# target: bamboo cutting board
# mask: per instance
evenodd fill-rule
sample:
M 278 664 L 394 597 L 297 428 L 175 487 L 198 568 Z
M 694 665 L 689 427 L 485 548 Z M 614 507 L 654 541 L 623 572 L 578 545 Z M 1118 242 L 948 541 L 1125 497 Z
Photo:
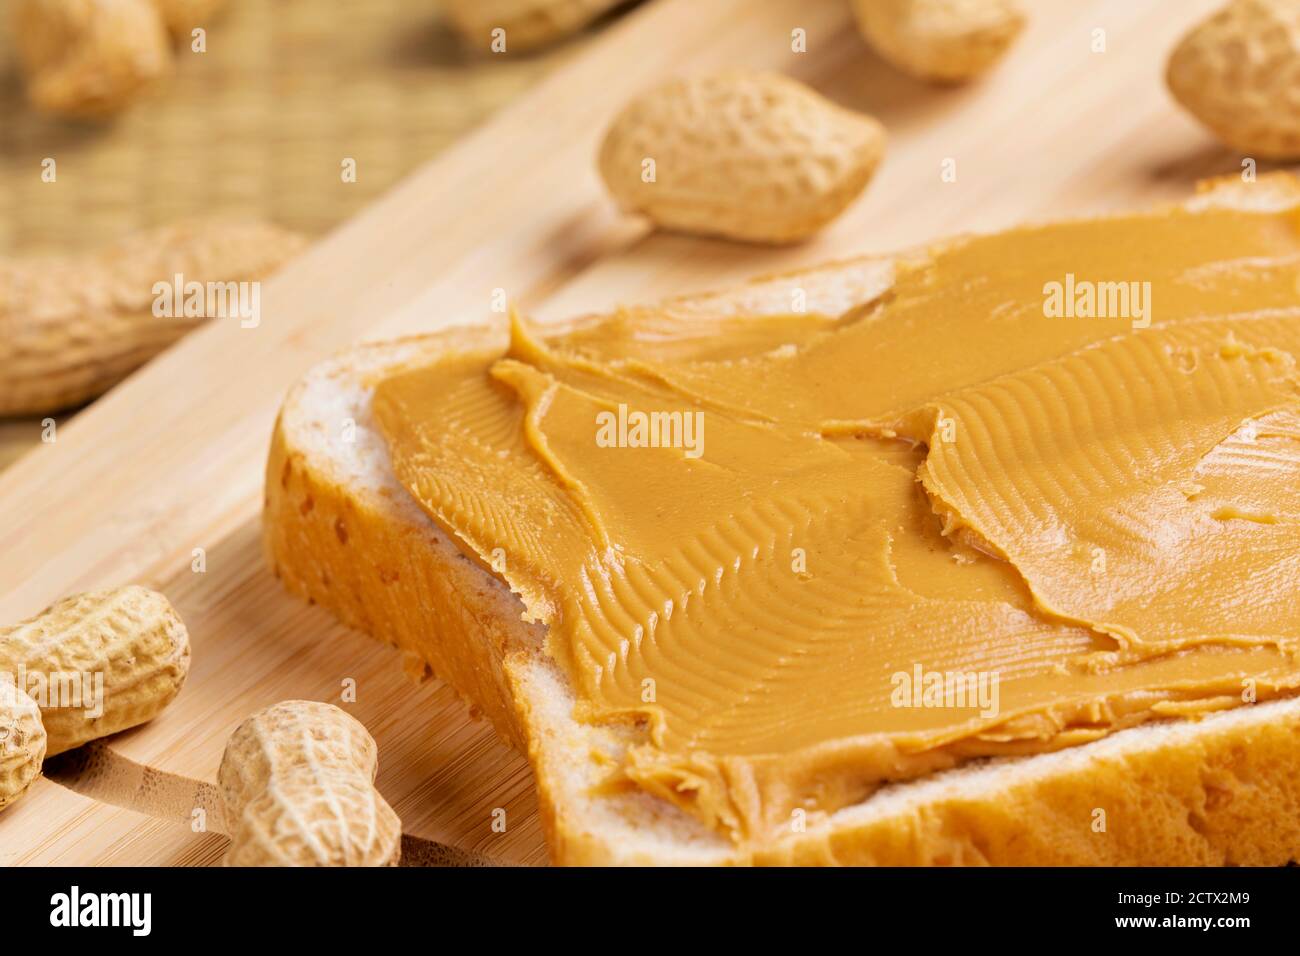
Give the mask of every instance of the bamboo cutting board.
M 190 627 L 195 657 L 188 685 L 164 716 L 81 757 L 48 768 L 79 791 L 45 780 L 0 818 L 0 864 L 206 864 L 220 859 L 225 838 L 181 823 L 208 798 L 225 739 L 243 716 L 280 698 L 305 697 L 338 702 L 343 680 L 356 680 L 357 701 L 343 705 L 369 727 L 381 746 L 379 787 L 401 816 L 414 853 L 440 852 L 457 862 L 535 863 L 546 860 L 528 768 L 437 681 L 416 687 L 405 681 L 395 652 L 359 636 L 280 590 L 263 565 L 258 539 L 263 465 L 275 412 L 286 388 L 314 362 L 351 342 L 486 320 L 497 287 L 539 318 L 551 318 L 732 283 L 746 276 L 864 252 L 896 250 L 945 234 L 1177 199 L 1200 177 L 1238 171 L 1240 159 L 1219 147 L 1170 101 L 1161 80 L 1164 56 L 1182 30 L 1219 3 L 1035 0 L 1028 29 L 996 72 L 970 87 L 937 90 L 905 79 L 874 58 L 857 38 L 846 4 L 830 0 L 655 0 L 624 18 L 562 70 L 318 244 L 263 289 L 263 321 L 255 331 L 220 322 L 191 337 L 72 421 L 0 478 L 0 621 L 18 620 L 68 592 L 138 580 L 166 592 Z M 650 233 L 642 222 L 618 216 L 603 195 L 592 162 L 605 121 L 630 95 L 664 77 L 731 65 L 780 69 L 885 122 L 891 137 L 887 160 L 865 195 L 820 238 L 799 247 L 767 250 Z M 806 30 L 807 53 L 791 52 L 791 30 Z M 195 547 L 206 550 L 206 571 L 191 570 Z M 956 161 L 956 182 L 940 181 L 945 160 Z M 1105 33 L 1105 52 L 1094 52 L 1098 29 Z

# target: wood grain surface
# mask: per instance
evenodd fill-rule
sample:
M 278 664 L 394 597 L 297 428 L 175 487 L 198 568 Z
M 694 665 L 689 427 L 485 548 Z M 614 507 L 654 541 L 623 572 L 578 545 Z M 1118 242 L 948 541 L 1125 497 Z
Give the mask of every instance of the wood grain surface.
M 219 322 L 198 333 L 78 416 L 0 478 L 0 621 L 17 619 L 72 591 L 137 580 L 164 590 L 188 622 L 194 643 L 194 670 L 180 697 L 159 720 L 108 743 L 121 758 L 198 781 L 213 779 L 227 734 L 252 710 L 290 696 L 337 701 L 343 679 L 356 679 L 359 697 L 348 709 L 366 723 L 381 744 L 380 788 L 402 817 L 408 835 L 463 848 L 507 864 L 545 861 L 529 770 L 441 684 L 410 685 L 395 655 L 282 592 L 264 567 L 257 538 L 263 464 L 275 411 L 288 385 L 317 360 L 348 343 L 486 320 L 496 287 L 543 319 L 728 284 L 750 275 L 870 251 L 897 250 L 945 234 L 1177 199 L 1202 176 L 1238 171 L 1240 158 L 1219 147 L 1170 101 L 1161 81 L 1164 56 L 1182 30 L 1217 4 L 1213 1 L 1035 0 L 1028 29 L 995 73 L 968 87 L 938 90 L 905 79 L 867 52 L 843 3 L 799 0 L 656 0 L 629 14 L 528 94 L 311 249 L 263 290 L 263 321 L 255 331 Z M 865 195 L 816 241 L 792 248 L 764 249 L 650 233 L 643 222 L 619 216 L 603 195 L 591 161 L 605 122 L 628 96 L 661 78 L 731 65 L 773 68 L 805 80 L 844 105 L 878 115 L 892 137 L 885 164 Z M 221 837 L 100 803 L 43 780 L 33 794 L 0 816 L 0 863 L 206 864 L 220 856 Z M 791 53 L 790 33 L 807 30 L 808 53 Z M 207 572 L 191 571 L 191 554 L 205 548 Z M 946 159 L 956 161 L 956 182 L 939 179 Z M 1106 52 L 1093 52 L 1094 30 L 1105 30 Z M 496 809 L 507 812 L 504 833 L 491 828 Z

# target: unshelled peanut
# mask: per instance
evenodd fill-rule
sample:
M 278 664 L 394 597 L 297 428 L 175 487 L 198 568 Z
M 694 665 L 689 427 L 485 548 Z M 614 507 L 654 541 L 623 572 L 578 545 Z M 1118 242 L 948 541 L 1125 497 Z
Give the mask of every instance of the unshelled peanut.
M 187 630 L 165 597 L 142 587 L 130 586 L 75 595 L 16 625 L 0 628 L 0 808 L 15 800 L 33 781 L 44 758 L 153 719 L 177 695 L 189 671 L 190 647 Z
M 934 82 L 951 83 L 966 81 L 983 72 L 999 60 L 1024 27 L 1025 17 L 1013 0 L 852 0 L 861 33 L 878 53 L 897 68 L 916 77 Z
M 24 794 L 38 776 L 46 753 L 47 739 L 38 706 L 24 691 L 18 689 L 12 680 L 0 675 L 0 811 Z
M 37 699 L 48 742 L 49 757 L 93 740 L 151 720 L 177 695 L 189 671 L 190 645 L 187 630 L 165 596 L 140 586 L 129 586 L 75 595 L 60 601 L 36 616 L 0 630 L 0 674 L 24 675 L 18 686 Z M 101 714 L 91 715 L 88 700 L 69 707 L 66 700 L 58 699 L 70 680 L 102 682 Z M 89 696 L 89 688 L 82 687 L 82 696 Z
M 244 721 L 230 738 L 222 758 L 218 777 L 231 844 L 224 861 L 229 866 L 396 866 L 400 857 L 401 828 L 399 819 L 373 785 L 377 769 L 377 746 L 363 725 L 336 706 L 319 702 L 292 700 L 273 705 Z
M 237 282 L 265 278 L 304 246 L 302 237 L 266 223 L 210 220 L 157 228 L 127 237 L 98 252 L 73 256 L 0 259 L 0 367 L 6 371 L 0 382 L 0 416 L 53 412 L 96 397 L 202 322 L 203 318 L 154 314 L 155 282 L 171 283 L 177 274 L 187 282 Z
M 645 214 L 658 225 L 672 230 L 776 244 L 804 239 L 838 216 L 869 182 L 883 154 L 886 133 L 876 119 L 841 108 L 795 80 L 773 74 L 732 71 L 710 76 L 672 81 L 636 98 L 614 118 L 599 151 L 598 168 L 611 194 L 625 207 Z
M 1166 82 L 1175 98 L 1231 148 L 1254 158 L 1277 160 L 1300 159 L 1300 0 L 1236 0 L 1192 29 L 1174 49 L 1167 63 Z
M 117 112 L 174 67 L 169 35 L 152 0 L 14 0 L 12 20 L 17 53 L 26 81 L 28 97 L 32 104 L 43 111 L 73 117 L 100 117 Z
M 37 108 L 49 113 L 76 118 L 101 118 L 117 113 L 130 104 L 175 67 L 171 40 L 189 37 L 194 27 L 205 25 L 226 0 L 14 0 L 12 23 L 19 61 L 25 76 L 29 101 Z
M 535 49 L 557 41 L 576 32 L 605 12 L 625 0 L 443 0 L 443 10 L 449 22 L 469 45 L 481 49 L 491 49 L 498 40 L 503 43 L 505 52 L 521 52 Z M 495 30 L 502 31 L 499 37 L 494 35 Z

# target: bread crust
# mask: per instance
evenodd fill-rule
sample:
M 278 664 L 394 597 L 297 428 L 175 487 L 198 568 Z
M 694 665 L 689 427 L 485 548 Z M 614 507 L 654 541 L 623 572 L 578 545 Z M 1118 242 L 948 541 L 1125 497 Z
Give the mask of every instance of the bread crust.
M 523 605 L 501 580 L 469 558 L 408 497 L 391 472 L 385 447 L 368 418 L 373 383 L 392 370 L 427 363 L 443 353 L 501 349 L 506 330 L 495 327 L 453 330 L 350 350 L 319 366 L 291 390 L 277 419 L 267 466 L 263 533 L 268 563 L 289 590 L 328 609 L 347 624 L 401 649 L 413 676 L 436 675 L 448 683 L 511 744 L 526 752 L 535 775 L 541 817 L 552 861 L 558 864 L 1148 865 L 1284 864 L 1300 856 L 1300 698 L 1248 706 L 1204 718 L 1146 725 L 1056 753 L 983 761 L 878 791 L 862 804 L 808 820 L 806 828 L 760 848 L 733 845 L 669 804 L 641 791 L 598 786 L 637 733 L 627 728 L 593 726 L 572 720 L 573 693 L 562 672 L 543 652 L 544 627 L 522 621 Z M 841 308 L 887 287 L 893 261 L 861 258 L 795 275 L 808 294 L 809 308 Z M 682 310 L 731 308 L 738 314 L 786 305 L 790 276 L 759 280 L 731 292 L 675 300 L 664 308 Z M 1296 201 L 1297 181 L 1284 175 L 1248 185 L 1234 179 L 1204 190 L 1186 204 L 1251 205 Z M 350 419 L 356 430 L 350 443 L 342 431 Z

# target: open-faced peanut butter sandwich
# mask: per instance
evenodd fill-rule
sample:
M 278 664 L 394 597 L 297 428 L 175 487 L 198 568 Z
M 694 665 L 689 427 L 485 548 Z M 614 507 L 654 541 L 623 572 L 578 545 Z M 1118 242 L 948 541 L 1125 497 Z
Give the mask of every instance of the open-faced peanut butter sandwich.
M 753 282 L 739 289 L 541 327 L 524 320 L 356 348 L 312 371 L 286 398 L 268 462 L 265 537 L 271 562 L 285 583 L 449 682 L 531 759 L 552 858 L 558 863 L 1283 864 L 1300 854 L 1300 183 L 1278 175 L 1210 184 L 1178 207 L 959 238 L 892 258 L 860 259 Z

